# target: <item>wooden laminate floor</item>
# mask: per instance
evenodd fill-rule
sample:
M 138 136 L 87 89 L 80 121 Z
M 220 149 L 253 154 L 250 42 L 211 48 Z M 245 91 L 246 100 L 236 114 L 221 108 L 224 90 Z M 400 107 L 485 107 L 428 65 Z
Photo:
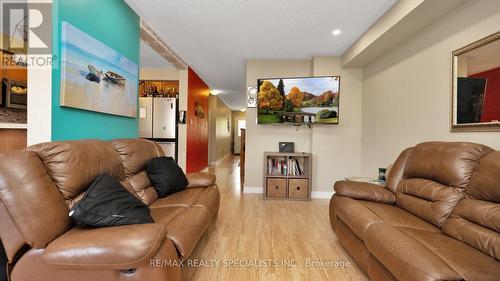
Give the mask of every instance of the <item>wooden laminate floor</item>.
M 197 267 L 192 279 L 197 281 L 226 280 L 230 281 L 265 280 L 368 280 L 341 246 L 329 224 L 328 209 L 329 200 L 313 200 L 308 202 L 286 201 L 264 201 L 261 194 L 242 194 L 239 180 L 239 157 L 228 157 L 218 166 L 209 169 L 217 175 L 217 181 L 221 194 L 221 201 L 218 221 L 214 230 L 208 237 L 207 244 L 200 250 L 200 260 L 192 262 L 192 266 Z

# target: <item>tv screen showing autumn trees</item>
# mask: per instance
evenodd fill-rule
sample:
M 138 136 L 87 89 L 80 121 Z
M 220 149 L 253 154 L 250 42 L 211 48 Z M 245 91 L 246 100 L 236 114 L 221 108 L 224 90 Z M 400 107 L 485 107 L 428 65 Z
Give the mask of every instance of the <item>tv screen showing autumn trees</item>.
M 258 86 L 259 91 L 257 96 L 258 106 L 258 124 L 264 124 L 289 123 L 307 123 L 338 124 L 339 102 L 339 90 L 340 76 L 331 76 L 329 77 L 289 78 L 267 79 L 258 79 Z

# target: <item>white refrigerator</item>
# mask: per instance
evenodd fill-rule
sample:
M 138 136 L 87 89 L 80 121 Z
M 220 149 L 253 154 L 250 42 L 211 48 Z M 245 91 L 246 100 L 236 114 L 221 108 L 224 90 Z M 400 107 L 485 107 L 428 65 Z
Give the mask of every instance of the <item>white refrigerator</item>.
M 153 97 L 139 97 L 139 137 L 153 140 L 159 143 L 166 155 L 177 159 L 176 154 L 177 126 L 177 103 L 175 98 Z

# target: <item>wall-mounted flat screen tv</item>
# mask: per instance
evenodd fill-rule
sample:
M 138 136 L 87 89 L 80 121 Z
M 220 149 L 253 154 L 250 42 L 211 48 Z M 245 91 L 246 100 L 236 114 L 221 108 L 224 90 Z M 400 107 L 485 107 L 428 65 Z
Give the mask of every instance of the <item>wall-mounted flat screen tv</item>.
M 258 107 L 258 124 L 299 124 L 303 123 L 310 124 L 339 124 L 339 108 L 340 76 L 326 76 L 324 77 L 288 78 L 278 78 L 260 79 L 257 81 L 258 87 L 258 93 L 257 97 Z

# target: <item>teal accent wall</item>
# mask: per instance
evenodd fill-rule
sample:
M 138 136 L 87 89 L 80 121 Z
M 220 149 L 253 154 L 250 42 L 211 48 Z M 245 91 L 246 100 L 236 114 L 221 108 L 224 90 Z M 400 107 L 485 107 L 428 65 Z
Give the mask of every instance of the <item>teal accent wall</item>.
M 139 64 L 140 26 L 140 17 L 122 0 L 53 0 L 53 54 L 60 58 L 61 36 L 61 22 L 66 21 L 117 51 L 138 64 Z M 134 118 L 118 116 L 60 106 L 60 76 L 61 63 L 58 59 L 52 73 L 52 141 L 83 139 L 93 138 L 106 140 L 118 138 L 134 138 L 138 136 L 138 119 Z

